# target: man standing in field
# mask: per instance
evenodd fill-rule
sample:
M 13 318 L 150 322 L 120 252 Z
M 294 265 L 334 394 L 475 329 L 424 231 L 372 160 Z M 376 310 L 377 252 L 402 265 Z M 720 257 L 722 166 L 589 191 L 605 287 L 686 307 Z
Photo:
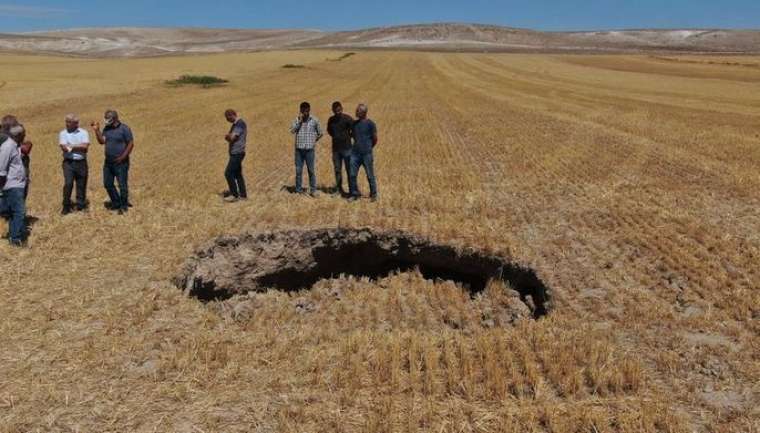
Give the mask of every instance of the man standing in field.
M 357 178 L 360 166 L 364 166 L 370 188 L 370 197 L 373 202 L 377 201 L 378 197 L 377 185 L 374 170 L 373 149 L 378 143 L 378 137 L 376 125 L 373 121 L 367 118 L 368 108 L 366 104 L 359 104 L 356 110 L 357 119 L 353 125 L 353 132 L 354 144 L 351 156 L 350 184 L 351 194 L 350 201 L 355 201 L 359 199 L 361 195 L 358 188 Z
M 59 134 L 59 145 L 63 154 L 63 161 L 62 166 L 64 179 L 62 216 L 72 212 L 71 194 L 76 182 L 76 211 L 83 211 L 87 208 L 86 193 L 88 174 L 88 165 L 86 157 L 90 141 L 88 131 L 79 127 L 79 118 L 74 114 L 68 114 L 65 118 L 65 128 Z
M 26 206 L 24 193 L 27 181 L 26 170 L 23 165 L 21 149 L 19 143 L 23 143 L 25 136 L 25 130 L 22 125 L 18 124 L 9 128 L 5 134 L 7 137 L 0 146 L 0 214 L 10 214 L 8 238 L 12 246 L 20 247 L 24 245 L 26 234 L 25 218 L 26 214 Z
M 244 120 L 238 116 L 235 110 L 229 109 L 225 111 L 225 119 L 231 123 L 231 127 L 225 139 L 229 145 L 229 160 L 225 172 L 225 177 L 228 183 L 229 189 L 224 200 L 230 202 L 234 202 L 247 199 L 247 193 L 245 181 L 243 175 L 242 162 L 245 157 L 247 134 L 247 126 Z
M 349 178 L 351 151 L 352 144 L 351 141 L 353 122 L 353 117 L 343 113 L 343 108 L 341 103 L 336 101 L 332 105 L 332 110 L 334 114 L 328 121 L 327 132 L 332 138 L 332 153 L 336 184 L 336 192 L 342 195 L 347 194 L 343 187 L 342 175 L 343 167 L 344 167 Z
M 296 171 L 295 190 L 298 194 L 303 192 L 302 183 L 303 165 L 306 164 L 309 178 L 310 195 L 315 198 L 317 185 L 315 167 L 315 144 L 324 136 L 318 119 L 310 115 L 310 104 L 304 101 L 300 106 L 300 114 L 292 124 L 290 130 L 295 137 L 295 161 Z
M 128 174 L 130 163 L 129 157 L 134 147 L 134 139 L 130 128 L 126 124 L 121 123 L 117 112 L 113 110 L 107 110 L 104 115 L 105 127 L 101 132 L 99 121 L 91 124 L 100 145 L 105 145 L 105 159 L 103 171 L 104 186 L 107 191 L 111 201 L 110 209 L 118 211 L 119 215 L 126 213 L 129 207 L 128 184 Z M 118 179 L 119 191 L 115 188 L 114 179 Z
M 24 192 L 24 198 L 28 198 L 30 179 L 30 155 L 33 145 L 31 141 L 24 140 L 22 143 L 18 143 L 21 154 L 22 161 L 26 172 L 27 180 Z M 19 125 L 17 117 L 9 114 L 3 117 L 1 121 L 2 127 L 2 132 L 0 132 L 0 145 L 9 137 L 9 131 L 12 126 Z

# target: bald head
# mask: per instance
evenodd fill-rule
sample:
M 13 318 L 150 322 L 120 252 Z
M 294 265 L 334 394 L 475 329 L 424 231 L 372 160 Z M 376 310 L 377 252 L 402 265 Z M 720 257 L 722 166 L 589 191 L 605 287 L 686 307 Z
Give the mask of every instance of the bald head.
M 12 139 L 18 143 L 20 143 L 24 140 L 26 131 L 22 124 L 17 124 L 10 127 L 7 133 Z
M 65 120 L 66 128 L 69 132 L 74 132 L 79 126 L 80 120 L 78 116 L 76 114 L 70 113 L 65 116 Z
M 368 107 L 366 104 L 362 103 L 357 106 L 356 111 L 356 117 L 360 119 L 363 119 L 367 117 L 368 111 Z

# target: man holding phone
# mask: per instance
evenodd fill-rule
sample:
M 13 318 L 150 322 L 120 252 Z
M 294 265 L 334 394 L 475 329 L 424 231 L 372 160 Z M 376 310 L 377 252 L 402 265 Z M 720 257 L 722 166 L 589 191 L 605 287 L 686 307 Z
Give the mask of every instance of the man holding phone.
M 310 105 L 307 101 L 300 104 L 300 113 L 291 126 L 290 131 L 295 137 L 295 163 L 296 169 L 295 190 L 298 194 L 303 192 L 302 184 L 303 166 L 305 162 L 307 167 L 309 179 L 310 195 L 315 198 L 317 189 L 315 166 L 315 145 L 323 136 L 322 129 L 318 119 L 310 115 Z
M 104 116 L 105 126 L 101 132 L 100 122 L 92 122 L 92 127 L 100 144 L 105 146 L 105 159 L 103 171 L 104 186 L 107 191 L 111 201 L 110 209 L 117 210 L 119 215 L 126 213 L 129 207 L 128 184 L 128 174 L 130 162 L 129 158 L 134 146 L 134 139 L 131 129 L 125 124 L 120 122 L 118 113 L 113 110 L 107 110 Z M 114 179 L 118 180 L 119 190 L 115 187 Z

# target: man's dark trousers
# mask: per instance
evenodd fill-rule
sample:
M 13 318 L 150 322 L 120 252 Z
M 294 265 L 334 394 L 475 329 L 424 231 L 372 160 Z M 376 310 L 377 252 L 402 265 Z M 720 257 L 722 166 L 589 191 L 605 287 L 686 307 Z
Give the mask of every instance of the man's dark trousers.
M 247 193 L 245 181 L 243 175 L 242 163 L 245 157 L 245 153 L 238 154 L 230 154 L 229 161 L 225 171 L 225 177 L 228 183 L 230 193 L 233 197 L 240 198 L 247 198 Z
M 370 188 L 370 196 L 376 198 L 378 193 L 377 188 L 377 183 L 374 168 L 374 160 L 372 152 L 364 153 L 354 151 L 351 156 L 351 165 L 349 182 L 350 190 L 350 194 L 355 197 L 359 197 L 361 195 L 358 188 L 358 177 L 359 169 L 363 166 L 365 170 Z
M 63 195 L 63 207 L 66 211 L 71 209 L 71 194 L 76 182 L 76 199 L 77 207 L 80 211 L 86 207 L 86 192 L 88 177 L 88 167 L 87 160 L 80 160 L 64 159 L 62 165 L 64 178 Z
M 104 186 L 108 193 L 111 203 L 111 208 L 124 210 L 128 209 L 129 204 L 128 193 L 128 182 L 129 160 L 118 163 L 106 160 L 104 164 L 103 175 Z M 117 192 L 114 182 L 115 178 L 118 181 L 119 189 Z
M 343 178 L 342 173 L 344 166 L 348 176 L 350 179 L 351 149 L 349 149 L 338 151 L 333 151 L 333 161 L 336 183 L 336 187 L 340 192 L 344 192 L 343 187 Z
M 307 149 L 301 149 L 295 148 L 295 161 L 296 171 L 295 188 L 298 193 L 302 192 L 302 186 L 303 166 L 306 165 L 308 173 L 310 193 L 314 193 L 316 191 L 317 185 L 315 163 L 315 148 Z
M 12 188 L 7 190 L 3 191 L 3 195 L 0 199 L 0 214 L 6 214 L 10 215 L 8 238 L 11 243 L 19 243 L 24 241 L 26 237 L 26 226 L 25 219 L 26 211 L 24 193 L 24 188 Z

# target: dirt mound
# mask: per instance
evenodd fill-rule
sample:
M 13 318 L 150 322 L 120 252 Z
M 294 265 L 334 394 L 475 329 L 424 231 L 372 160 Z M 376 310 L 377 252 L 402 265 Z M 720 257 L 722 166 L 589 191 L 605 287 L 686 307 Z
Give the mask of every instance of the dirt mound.
M 454 281 L 474 294 L 483 291 L 491 281 L 502 281 L 517 292 L 536 317 L 547 314 L 550 291 L 532 270 L 500 257 L 473 250 L 438 244 L 423 238 L 399 232 L 379 232 L 368 229 L 323 229 L 307 231 L 285 231 L 218 238 L 188 260 L 179 276 L 173 282 L 190 295 L 205 301 L 228 298 L 237 295 L 274 289 L 285 291 L 309 289 L 320 280 L 341 276 L 381 278 L 396 272 L 418 270 L 425 279 Z

